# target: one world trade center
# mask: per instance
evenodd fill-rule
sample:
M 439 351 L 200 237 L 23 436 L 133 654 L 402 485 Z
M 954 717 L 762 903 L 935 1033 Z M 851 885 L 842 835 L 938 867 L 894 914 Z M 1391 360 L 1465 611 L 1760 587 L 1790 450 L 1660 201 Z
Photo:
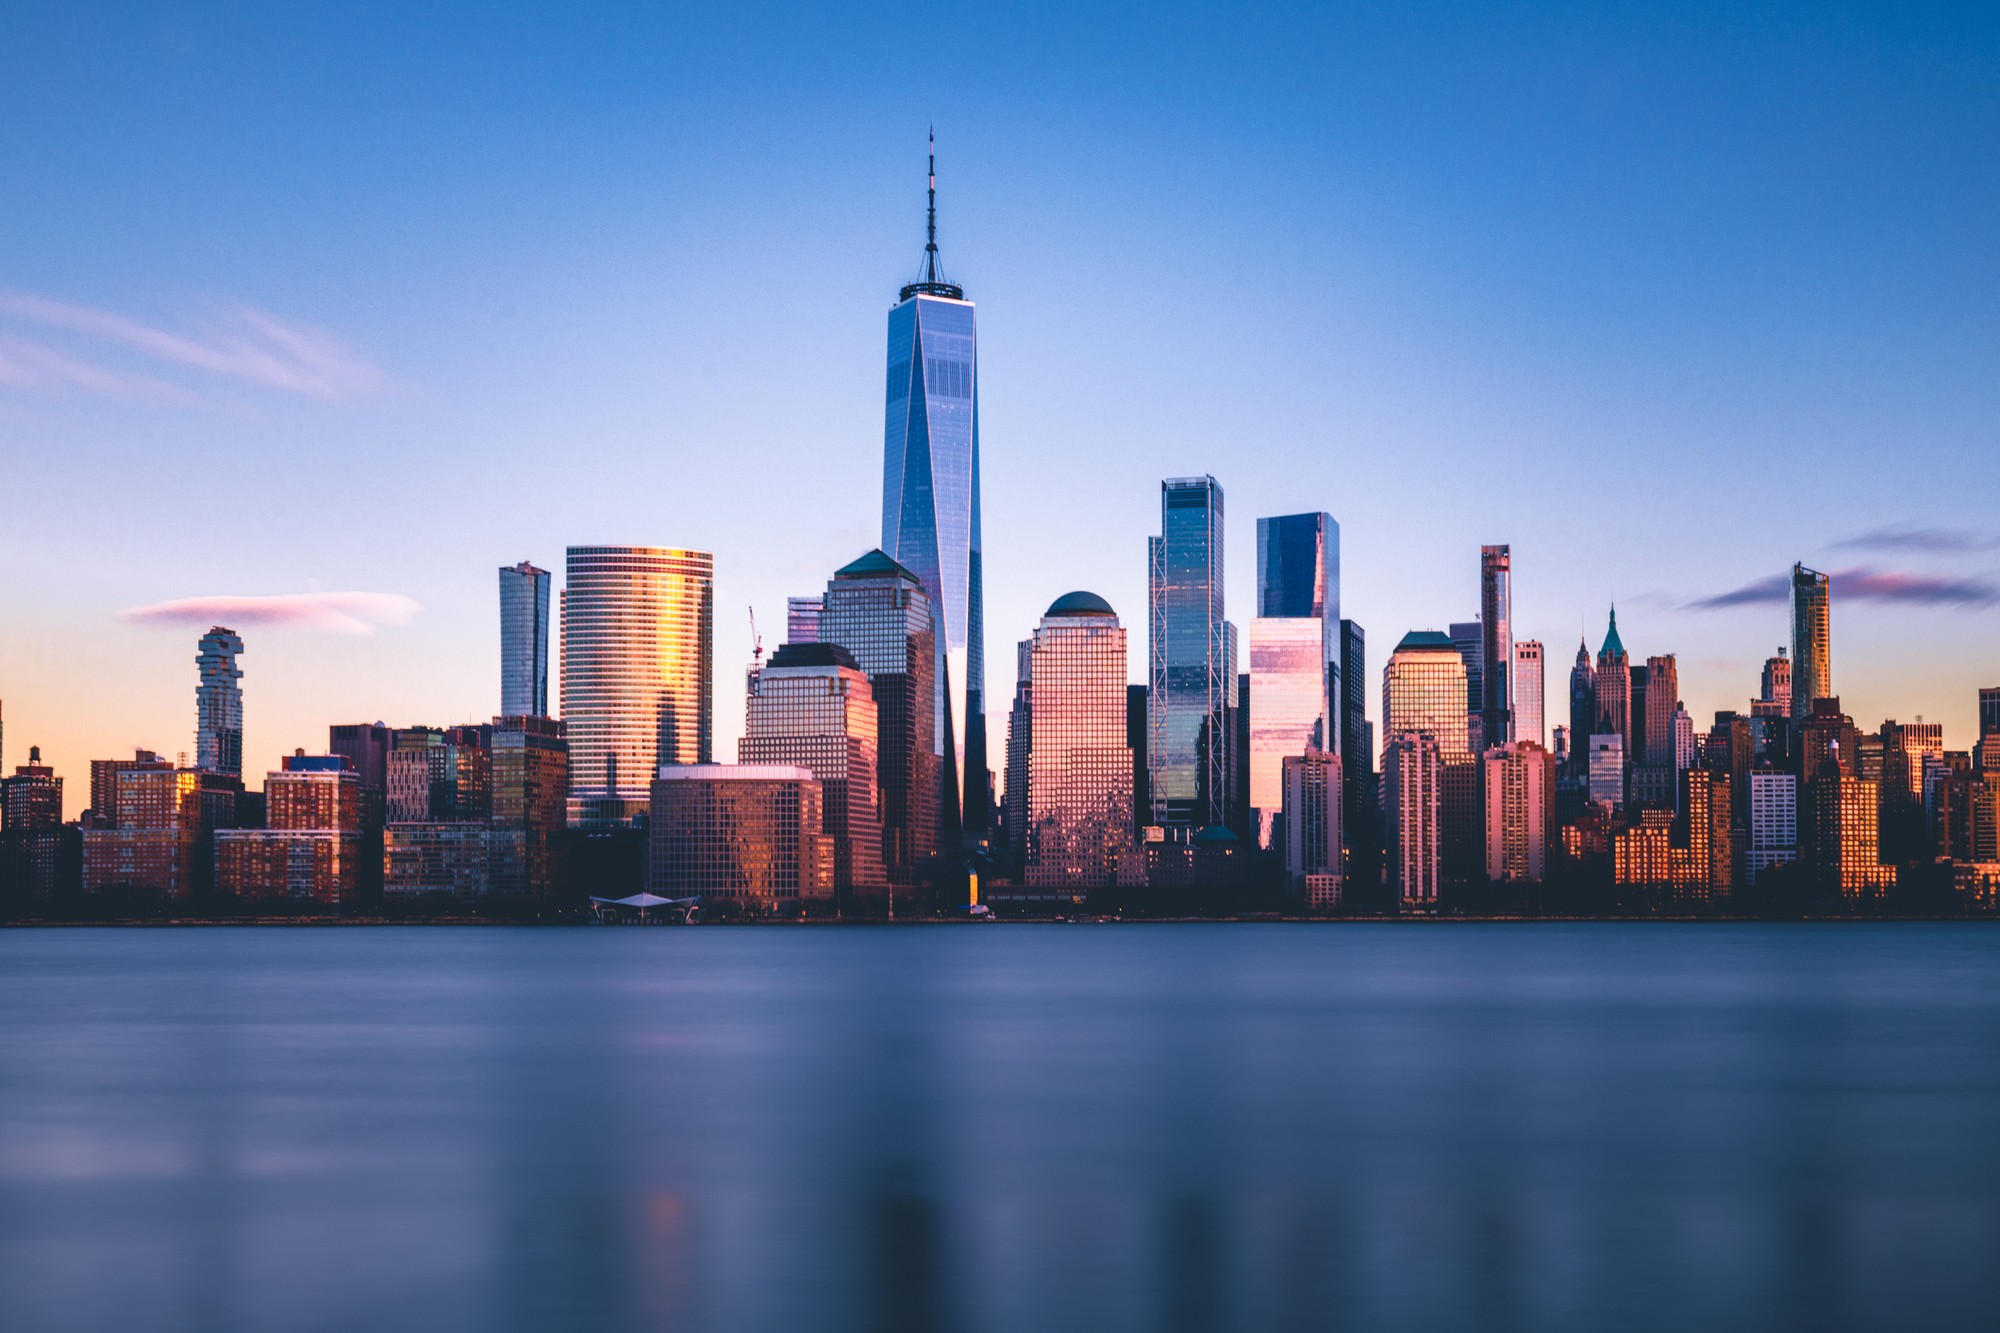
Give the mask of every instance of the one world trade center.
M 983 619 L 975 308 L 959 287 L 940 276 L 936 238 L 934 141 L 930 162 L 927 242 L 920 278 L 901 289 L 899 301 L 889 313 L 882 548 L 921 579 L 935 612 L 937 748 L 941 757 L 940 830 L 942 845 L 981 839 L 989 830 L 989 783 L 983 703 Z M 962 813 L 960 831 L 948 826 Z

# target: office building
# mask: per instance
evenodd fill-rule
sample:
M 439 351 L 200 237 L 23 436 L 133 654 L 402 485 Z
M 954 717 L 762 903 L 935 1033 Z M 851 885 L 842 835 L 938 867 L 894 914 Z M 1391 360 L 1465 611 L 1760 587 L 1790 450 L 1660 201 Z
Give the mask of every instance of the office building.
M 1284 798 L 1284 764 L 1288 759 L 1328 747 L 1324 622 L 1311 618 L 1258 618 L 1249 624 L 1248 797 L 1256 846 L 1270 850 Z
M 1328 719 L 1318 746 L 1337 752 L 1342 741 L 1337 721 L 1343 689 L 1343 663 L 1340 606 L 1340 527 L 1330 514 L 1320 512 L 1261 518 L 1257 522 L 1257 619 L 1311 621 L 1320 625 L 1324 689 L 1322 712 Z
M 1402 639 L 1384 667 L 1382 710 L 1383 734 L 1389 738 L 1413 730 L 1433 737 L 1446 764 L 1470 760 L 1465 659 L 1452 639 L 1435 631 L 1411 631 Z
M 1620 738 L 1622 753 L 1628 761 L 1634 756 L 1631 705 L 1632 672 L 1628 656 L 1618 632 L 1613 607 L 1606 637 L 1599 652 L 1593 679 L 1596 715 L 1591 731 L 1592 735 L 1615 734 Z
M 2000 735 L 2000 687 L 1983 687 L 1978 690 L 1979 734 L 1982 739 L 1988 736 Z
M 1033 638 L 1017 642 L 1016 689 L 1009 716 L 1006 746 L 1002 821 L 1006 830 L 1007 865 L 1017 876 L 1023 872 L 1026 857 L 1030 750 L 1032 741 L 1032 654 Z
M 1443 764 L 1438 742 L 1428 731 L 1389 732 L 1383 752 L 1382 769 L 1386 874 L 1391 891 L 1405 910 L 1428 910 L 1436 907 L 1442 870 Z
M 1554 766 L 1551 754 L 1535 741 L 1518 741 L 1489 748 L 1483 757 L 1485 876 L 1490 881 L 1512 883 L 1540 883 L 1546 879 L 1553 810 Z
M 1674 655 L 1648 657 L 1645 668 L 1647 685 L 1645 703 L 1644 762 L 1647 766 L 1675 771 L 1686 766 L 1678 763 L 1674 718 L 1679 706 L 1677 659 Z
M 491 723 L 491 820 L 496 826 L 524 831 L 525 891 L 544 897 L 554 892 L 561 872 L 562 831 L 567 823 L 569 753 L 565 723 L 545 716 L 500 716 Z
M 569 821 L 573 827 L 621 827 L 647 810 L 655 771 L 663 764 L 705 764 L 711 759 L 713 691 L 713 559 L 708 553 L 674 548 L 623 546 L 569 547 L 565 586 L 561 594 L 561 700 L 570 749 Z
M 1828 764 L 1803 785 L 1809 797 L 1801 814 L 1801 858 L 1821 893 L 1849 899 L 1877 896 L 1894 887 L 1895 871 L 1881 862 L 1878 784 L 1845 774 Z
M 515 565 L 498 569 L 501 637 L 501 715 L 548 717 L 548 649 L 552 575 L 524 560 Z
M 1810 717 L 1815 701 L 1832 697 L 1830 662 L 1830 585 L 1828 576 L 1795 563 L 1790 576 L 1790 604 L 1792 629 L 1791 708 L 1793 718 Z
M 1286 878 L 1291 894 L 1310 910 L 1329 910 L 1340 907 L 1344 874 L 1343 803 L 1341 756 L 1315 748 L 1283 760 L 1281 775 Z
M 523 894 L 528 890 L 526 830 L 463 820 L 432 820 L 389 824 L 384 832 L 383 893 L 391 899 L 433 895 L 468 897 Z
M 1692 717 L 1683 703 L 1677 702 L 1670 723 L 1672 729 L 1674 765 L 1676 771 L 1684 771 L 1695 766 L 1698 752 L 1697 734 Z
M 1484 677 L 1485 669 L 1484 624 L 1476 620 L 1449 624 L 1449 635 L 1462 660 L 1465 673 L 1467 695 L 1466 699 L 1468 748 L 1475 754 L 1485 749 Z
M 1080 591 L 1064 595 L 1050 605 L 1033 636 L 1030 673 L 1032 681 L 1025 881 L 1030 889 L 1082 891 L 1113 884 L 1120 857 L 1133 848 L 1132 756 L 1127 742 L 1127 635 L 1111 606 L 1094 594 Z
M 1133 754 L 1134 836 L 1151 824 L 1150 776 L 1147 747 L 1150 711 L 1148 686 L 1144 684 L 1127 684 L 1126 740 Z
M 345 757 L 358 776 L 364 789 L 386 797 L 388 756 L 393 746 L 392 731 L 381 722 L 370 724 L 335 724 L 329 727 L 328 753 Z
M 827 585 L 819 622 L 820 642 L 844 647 L 868 678 L 877 713 L 877 794 L 881 823 L 881 855 L 889 882 L 899 888 L 915 887 L 925 863 L 948 847 L 959 846 L 956 806 L 934 699 L 937 661 L 931 599 L 918 576 L 877 548 L 839 569 Z
M 458 802 L 458 776 L 459 750 L 441 729 L 419 726 L 394 730 L 386 767 L 386 821 L 396 823 L 455 820 L 460 817 Z
M 1771 869 L 1797 861 L 1798 855 L 1798 825 L 1797 776 L 1787 772 L 1760 770 L 1749 773 L 1747 782 L 1750 801 L 1746 869 L 1749 882 L 1756 883 Z
M 940 830 L 975 841 L 985 836 L 990 822 L 984 710 L 984 646 L 976 310 L 959 285 L 944 280 L 938 266 L 933 155 L 926 244 L 920 277 L 903 287 L 888 320 L 882 550 L 916 576 L 928 596 L 934 620 L 934 735 L 939 738 L 947 811 Z
M 822 795 L 822 831 L 833 840 L 835 891 L 843 896 L 886 894 L 888 883 L 881 856 L 882 829 L 877 799 L 877 710 L 868 678 L 847 648 L 835 643 L 784 644 L 749 686 L 745 733 L 738 745 L 738 765 L 787 765 L 807 770 L 819 782 Z
M 1938 854 L 1955 862 L 1988 865 L 2000 863 L 2000 772 L 1962 771 L 1943 776 L 1936 784 L 1934 794 L 1935 813 L 1933 826 Z
M 1511 550 L 1506 544 L 1481 547 L 1482 703 L 1483 725 L 1482 748 L 1502 746 L 1516 738 L 1515 698 L 1516 694 L 1511 595 Z
M 1625 803 L 1625 770 L 1623 738 L 1614 733 L 1592 735 L 1588 738 L 1587 761 L 1588 795 L 1590 800 L 1613 810 L 1622 809 Z
M 786 642 L 794 644 L 816 643 L 820 641 L 820 619 L 824 604 L 823 595 L 787 598 Z
M 1227 824 L 1233 783 L 1230 715 L 1238 675 L 1233 628 L 1224 617 L 1224 510 L 1222 489 L 1212 476 L 1167 479 L 1162 484 L 1162 533 L 1149 539 L 1149 732 L 1147 749 L 1153 825 L 1180 830 Z
M 214 626 L 200 639 L 197 661 L 200 676 L 197 691 L 196 770 L 241 778 L 242 769 L 243 723 L 241 680 L 243 674 L 236 661 L 244 649 L 242 639 L 229 628 Z
M 1581 777 L 1587 772 L 1588 756 L 1587 738 L 1597 729 L 1597 708 L 1595 690 L 1595 674 L 1586 642 L 1580 639 L 1569 682 L 1569 702 L 1568 733 L 1574 772 Z
M 1545 708 L 1543 646 L 1539 640 L 1518 640 L 1514 642 L 1513 695 L 1513 739 L 1533 742 L 1547 749 L 1549 742 L 1545 727 Z
M 729 902 L 755 915 L 834 903 L 834 839 L 824 833 L 821 785 L 807 769 L 792 765 L 703 765 L 663 766 L 653 786 L 648 842 L 647 889 L 666 898 L 700 897 L 708 910 Z

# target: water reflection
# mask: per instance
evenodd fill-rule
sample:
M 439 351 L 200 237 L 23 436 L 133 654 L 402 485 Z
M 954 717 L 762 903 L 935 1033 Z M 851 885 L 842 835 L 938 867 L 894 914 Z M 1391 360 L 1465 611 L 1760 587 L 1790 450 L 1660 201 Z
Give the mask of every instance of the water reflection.
M 1999 1293 L 2000 934 L 1978 928 L 1884 927 L 1103 928 L 617 931 L 46 931 L 0 934 L 0 1283 L 10 1327 L 183 1329 L 1206 1330 L 1982 1328 Z

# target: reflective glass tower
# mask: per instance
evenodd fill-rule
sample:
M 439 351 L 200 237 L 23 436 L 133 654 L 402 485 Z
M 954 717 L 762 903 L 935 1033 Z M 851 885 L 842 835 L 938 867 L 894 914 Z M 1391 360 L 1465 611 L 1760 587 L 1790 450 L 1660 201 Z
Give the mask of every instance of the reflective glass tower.
M 935 222 L 935 162 L 933 145 L 929 193 L 928 235 L 922 277 L 905 286 L 889 315 L 882 549 L 918 577 L 929 596 L 935 621 L 937 740 L 945 809 L 961 813 L 965 838 L 976 841 L 989 825 L 983 686 L 983 628 L 975 310 L 959 286 L 940 277 Z
M 1810 717 L 1814 700 L 1832 697 L 1830 677 L 1830 583 L 1827 575 L 1795 563 L 1790 579 L 1790 605 L 1792 617 L 1792 647 L 1791 706 L 1793 718 Z
M 1270 847 L 1284 795 L 1284 761 L 1313 749 L 1339 753 L 1341 738 L 1336 718 L 1342 695 L 1340 687 L 1339 528 L 1330 515 L 1322 512 L 1260 518 L 1257 524 L 1257 617 L 1249 627 L 1250 686 L 1248 766 L 1248 801 L 1253 813 L 1252 829 L 1260 846 Z
M 1132 829 L 1132 756 L 1126 741 L 1126 634 L 1109 604 L 1092 593 L 1078 591 L 1062 596 L 1050 606 L 1032 640 L 1029 765 L 1025 879 L 1031 887 L 1085 889 L 1112 884 L 1119 854 L 1130 846 Z
M 1149 539 L 1149 703 L 1147 752 L 1153 824 L 1195 829 L 1226 823 L 1231 782 L 1230 710 L 1237 677 L 1234 632 L 1224 618 L 1223 490 L 1212 476 L 1167 479 L 1162 484 L 1162 535 Z
M 548 645 L 551 575 L 524 560 L 515 566 L 499 568 L 501 631 L 501 715 L 513 717 L 548 716 Z
M 242 674 L 236 659 L 245 650 L 241 638 L 232 630 L 217 625 L 200 639 L 198 661 L 196 764 L 197 770 L 240 777 L 242 770 L 243 717 L 240 681 Z
M 1479 705 L 1483 716 L 1483 746 L 1499 747 L 1515 739 L 1515 657 L 1513 649 L 1511 593 L 1511 551 L 1507 544 L 1481 546 L 1482 698 Z

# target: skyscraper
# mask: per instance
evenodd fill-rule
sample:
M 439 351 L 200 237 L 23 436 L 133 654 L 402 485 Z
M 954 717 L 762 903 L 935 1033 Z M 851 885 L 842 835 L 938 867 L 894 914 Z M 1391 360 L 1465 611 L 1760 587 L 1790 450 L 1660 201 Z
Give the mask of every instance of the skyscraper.
M 1464 660 L 1456 645 L 1446 636 L 1435 631 L 1413 631 L 1405 635 L 1385 665 L 1383 681 L 1383 734 L 1390 739 L 1413 730 L 1433 737 L 1446 764 L 1470 760 Z
M 1979 734 L 1981 738 L 1991 735 L 2000 734 L 2000 687 L 1983 687 L 1978 690 Z
M 1545 879 L 1554 778 L 1552 758 L 1536 741 L 1519 741 L 1489 748 L 1483 759 L 1484 779 L 1486 877 L 1492 881 L 1540 883 Z
M 944 828 L 972 840 L 984 835 L 989 822 L 983 687 L 983 593 L 975 308 L 959 286 L 940 277 L 936 237 L 934 145 L 930 176 L 927 242 L 921 277 L 902 288 L 898 303 L 889 313 L 882 550 L 916 575 L 928 595 L 935 624 L 936 725 L 950 816 Z
M 1311 620 L 1321 626 L 1326 717 L 1337 719 L 1342 686 L 1340 591 L 1340 535 L 1338 523 L 1325 511 L 1257 519 L 1257 618 Z M 1329 721 L 1318 744 L 1323 749 L 1338 752 L 1341 744 L 1340 727 Z
M 1515 739 L 1515 658 L 1512 634 L 1511 582 L 1511 553 L 1507 544 L 1481 546 L 1482 689 L 1483 747 L 1501 746 Z
M 1674 717 L 1679 704 L 1677 658 L 1672 654 L 1649 657 L 1646 664 L 1647 682 L 1644 763 L 1655 768 L 1677 768 L 1676 745 Z
M 1233 628 L 1224 619 L 1224 541 L 1222 489 L 1212 476 L 1167 479 L 1162 484 L 1162 534 L 1149 539 L 1149 780 L 1154 824 L 1191 830 L 1226 823 L 1231 787 L 1229 714 L 1237 676 Z
M 1810 717 L 1814 700 L 1832 697 L 1830 666 L 1830 585 L 1828 576 L 1795 563 L 1790 579 L 1790 603 L 1792 623 L 1792 672 L 1791 713 L 1794 718 Z
M 1527 741 L 1546 746 L 1543 644 L 1537 640 L 1518 640 L 1514 643 L 1513 708 L 1514 712 L 1513 739 Z
M 1454 622 L 1449 625 L 1449 637 L 1462 658 L 1465 673 L 1468 750 L 1475 754 L 1485 749 L 1484 678 L 1485 665 L 1484 628 L 1479 620 L 1468 622 Z
M 1591 735 L 1614 734 L 1620 736 L 1622 749 L 1627 761 L 1632 757 L 1631 674 L 1629 657 L 1618 633 L 1613 607 L 1606 637 L 1599 652 L 1593 681 L 1597 715 L 1591 731 Z
M 527 892 L 543 895 L 553 892 L 560 869 L 559 852 L 561 830 L 566 826 L 569 785 L 569 750 L 565 723 L 542 716 L 500 716 L 491 723 L 491 817 L 495 826 L 524 831 L 524 886 Z
M 1029 887 L 1083 890 L 1112 884 L 1120 855 L 1132 845 L 1132 756 L 1125 738 L 1127 636 L 1111 607 L 1094 593 L 1069 592 L 1050 605 L 1033 637 L 1026 868 Z
M 1289 759 L 1326 746 L 1325 652 L 1322 622 L 1309 618 L 1259 618 L 1249 625 L 1250 692 L 1249 803 L 1254 817 L 1253 832 L 1259 848 L 1272 847 L 1276 820 L 1284 805 L 1284 763 Z
M 823 597 L 819 595 L 804 597 L 788 597 L 787 602 L 787 622 L 785 642 L 795 644 L 819 642 L 819 624 L 823 606 Z
M 823 833 L 822 787 L 807 769 L 792 765 L 724 765 L 703 763 L 664 767 L 652 784 L 647 863 L 647 888 L 659 896 L 730 900 L 751 913 L 768 913 L 834 898 L 834 839 Z
M 1569 679 L 1569 702 L 1568 735 L 1574 772 L 1580 776 L 1586 774 L 1588 767 L 1588 738 L 1596 730 L 1597 710 L 1595 690 L 1595 676 L 1586 642 L 1581 639 Z
M 881 828 L 877 798 L 877 710 L 868 678 L 847 649 L 837 644 L 785 644 L 750 682 L 745 731 L 737 751 L 740 765 L 793 765 L 809 771 L 821 783 L 824 832 L 833 839 L 835 885 L 841 893 L 868 895 L 885 892 L 888 886 L 881 859 Z
M 1441 863 L 1442 767 L 1437 741 L 1428 733 L 1420 731 L 1389 732 L 1382 760 L 1387 874 L 1390 887 L 1405 910 L 1434 908 L 1437 902 Z
M 1010 712 L 1006 744 L 1003 818 L 1007 839 L 1007 863 L 1018 875 L 1025 866 L 1027 839 L 1029 764 L 1032 739 L 1032 656 L 1033 638 L 1017 642 L 1016 691 Z
M 507 716 L 548 716 L 548 647 L 551 575 L 524 560 L 515 566 L 499 568 L 501 640 L 501 714 Z
M 655 774 L 661 765 L 707 763 L 711 760 L 713 689 L 713 558 L 709 553 L 675 548 L 585 546 L 568 548 L 566 584 L 561 596 L 561 702 L 570 744 L 569 820 L 573 826 L 623 826 L 648 809 Z
M 1752 716 L 1791 717 L 1792 687 L 1792 668 L 1785 647 L 1780 645 L 1776 656 L 1766 659 L 1762 672 L 1759 698 L 1753 702 Z
M 1291 892 L 1313 910 L 1339 907 L 1344 868 L 1341 757 L 1316 748 L 1284 759 L 1281 774 L 1285 823 L 1284 847 L 1287 881 Z
M 228 628 L 213 626 L 200 640 L 198 657 L 199 679 L 197 698 L 196 770 L 241 778 L 242 771 L 243 718 L 240 680 L 243 674 L 237 665 L 237 657 L 245 650 L 241 638 Z
M 918 576 L 877 548 L 839 569 L 827 585 L 819 622 L 820 642 L 845 647 L 868 678 L 877 709 L 878 796 L 882 825 L 881 853 L 891 885 L 901 888 L 915 886 L 924 863 L 947 846 L 957 846 L 956 808 L 942 799 L 950 787 L 934 701 L 937 660 L 931 600 Z

